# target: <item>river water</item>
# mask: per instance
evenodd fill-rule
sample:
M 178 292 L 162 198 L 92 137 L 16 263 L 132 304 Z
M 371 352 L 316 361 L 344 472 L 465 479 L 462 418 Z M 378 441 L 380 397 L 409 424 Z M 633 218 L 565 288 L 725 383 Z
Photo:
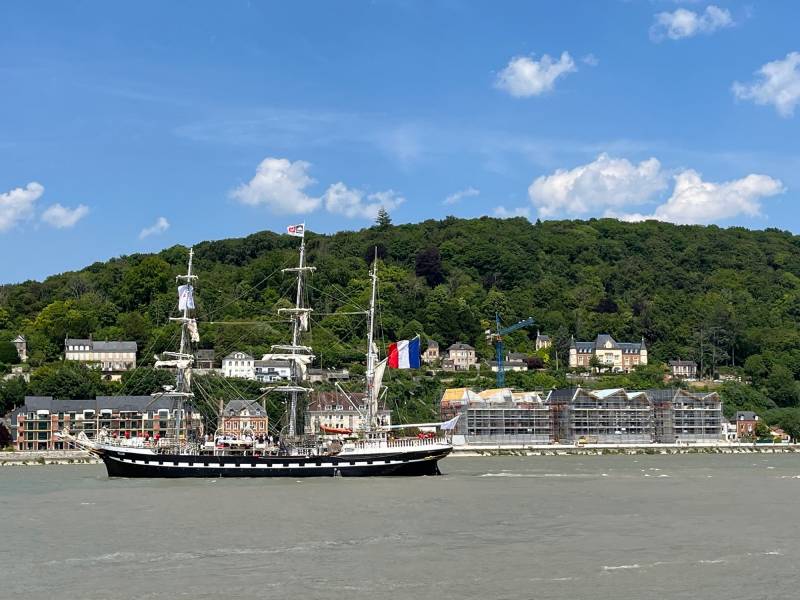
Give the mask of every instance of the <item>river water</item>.
M 452 457 L 440 463 L 445 476 L 411 479 L 239 480 L 109 480 L 102 465 L 8 467 L 0 469 L 0 598 L 138 599 L 183 598 L 224 600 L 238 598 L 376 599 L 384 597 L 450 599 L 745 599 L 794 596 L 798 590 L 800 455 L 735 455 L 500 457 Z

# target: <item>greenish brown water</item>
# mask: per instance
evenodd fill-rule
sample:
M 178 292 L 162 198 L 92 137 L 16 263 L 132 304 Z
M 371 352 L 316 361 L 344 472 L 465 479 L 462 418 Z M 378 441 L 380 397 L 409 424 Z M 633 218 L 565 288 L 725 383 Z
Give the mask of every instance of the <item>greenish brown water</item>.
M 240 480 L 110 480 L 99 465 L 0 468 L 0 598 L 111 598 L 119 600 L 161 598 L 283 598 L 292 595 L 317 599 L 433 598 L 638 599 L 719 599 L 795 597 L 800 549 L 797 498 L 800 491 L 800 455 L 586 456 L 451 458 L 442 463 L 443 477 L 410 479 Z

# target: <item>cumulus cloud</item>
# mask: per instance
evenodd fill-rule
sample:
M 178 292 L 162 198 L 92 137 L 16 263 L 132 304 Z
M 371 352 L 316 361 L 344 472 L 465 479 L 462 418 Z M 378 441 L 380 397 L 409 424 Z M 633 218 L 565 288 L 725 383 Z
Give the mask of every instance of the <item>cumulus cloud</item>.
M 735 23 L 729 11 L 710 4 L 703 13 L 698 13 L 681 7 L 672 12 L 662 12 L 655 15 L 653 24 L 650 30 L 650 36 L 651 40 L 659 42 L 666 38 L 674 40 L 690 37 L 700 34 L 710 34 L 720 29 L 733 26 Z
M 73 227 L 77 222 L 89 213 L 89 209 L 86 205 L 80 204 L 76 208 L 72 209 L 65 207 L 58 203 L 48 207 L 41 215 L 41 220 L 51 226 L 60 229 Z
M 545 53 L 538 62 L 531 57 L 521 56 L 512 58 L 508 64 L 499 74 L 495 82 L 495 87 L 504 91 L 515 97 L 526 97 L 537 96 L 552 90 L 557 79 L 577 70 L 574 61 L 566 50 L 557 61 Z
M 44 187 L 40 184 L 36 182 L 31 182 L 24 188 L 15 188 L 9 191 L 0 194 L 0 232 L 9 230 L 21 221 L 29 218 L 33 215 L 36 201 L 41 197 L 44 192 Z
M 559 169 L 550 175 L 538 177 L 528 188 L 528 194 L 539 215 L 543 217 L 550 217 L 560 214 L 581 215 L 601 209 L 619 207 L 645 203 L 667 187 L 667 176 L 662 172 L 660 162 L 653 157 L 636 165 L 625 159 L 613 158 L 603 152 L 595 161 L 569 170 Z
M 465 198 L 470 197 L 478 196 L 481 192 L 477 189 L 472 187 L 468 187 L 468 188 L 461 190 L 447 196 L 443 202 L 443 204 L 447 205 L 451 205 L 456 204 Z
M 760 105 L 772 104 L 781 116 L 787 118 L 793 116 L 795 107 L 800 101 L 800 52 L 791 52 L 783 59 L 770 62 L 762 66 L 756 73 L 758 80 L 750 84 L 733 83 L 732 90 L 737 99 L 751 100 Z
M 166 218 L 162 216 L 158 218 L 152 226 L 142 229 L 138 237 L 141 239 L 154 235 L 158 235 L 165 232 L 170 228 L 170 224 Z
M 705 182 L 697 171 L 689 169 L 676 174 L 672 195 L 666 202 L 657 207 L 652 215 L 632 214 L 615 215 L 627 221 L 637 221 L 652 219 L 682 224 L 706 224 L 742 215 L 754 217 L 761 214 L 761 199 L 779 194 L 786 191 L 781 182 L 766 175 L 752 174 L 736 180 L 721 183 Z
M 324 207 L 330 212 L 343 215 L 350 218 L 375 219 L 380 208 L 390 211 L 404 202 L 404 198 L 392 190 L 385 191 L 368 194 L 361 190 L 347 187 L 344 183 L 339 182 L 330 186 L 323 195 Z
M 530 209 L 527 207 L 520 207 L 509 209 L 501 205 L 494 208 L 494 216 L 501 218 L 509 218 L 522 216 L 528 218 L 530 215 Z
M 311 165 L 307 162 L 298 160 L 294 162 L 281 158 L 266 158 L 259 165 L 255 176 L 246 184 L 242 184 L 231 193 L 231 197 L 245 204 L 266 206 L 275 213 L 282 214 L 302 214 L 311 212 L 319 207 L 321 199 L 307 195 L 305 189 L 316 182 L 307 172 Z

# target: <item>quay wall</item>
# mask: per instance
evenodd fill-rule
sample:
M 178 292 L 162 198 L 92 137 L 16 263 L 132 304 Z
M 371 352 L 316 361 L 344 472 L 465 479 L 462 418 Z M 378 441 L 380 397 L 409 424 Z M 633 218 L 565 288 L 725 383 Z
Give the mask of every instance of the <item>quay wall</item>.
M 800 444 L 755 444 L 751 443 L 667 444 L 649 443 L 647 444 L 585 444 L 581 445 L 551 444 L 542 445 L 530 444 L 467 444 L 455 446 L 451 456 L 544 456 L 567 455 L 602 455 L 675 454 L 723 454 L 746 453 L 793 453 L 800 452 Z
M 5 466 L 28 466 L 62 464 L 98 464 L 103 461 L 85 451 L 74 451 L 66 450 L 64 451 L 24 451 L 0 452 L 0 467 Z

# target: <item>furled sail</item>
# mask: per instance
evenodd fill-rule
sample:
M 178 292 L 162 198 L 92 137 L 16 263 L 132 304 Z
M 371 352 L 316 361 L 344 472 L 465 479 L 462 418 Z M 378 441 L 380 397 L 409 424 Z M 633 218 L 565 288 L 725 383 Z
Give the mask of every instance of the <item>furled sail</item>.
M 178 287 L 178 297 L 179 301 L 178 306 L 179 310 L 193 310 L 195 306 L 193 295 L 193 287 L 189 284 L 185 284 Z
M 372 385 L 376 399 L 379 393 L 382 383 L 383 376 L 387 366 L 387 358 L 378 363 L 375 368 L 373 376 L 373 380 Z
M 187 322 L 187 328 L 189 332 L 191 341 L 194 343 L 199 343 L 200 339 L 197 323 L 195 319 L 192 319 Z

